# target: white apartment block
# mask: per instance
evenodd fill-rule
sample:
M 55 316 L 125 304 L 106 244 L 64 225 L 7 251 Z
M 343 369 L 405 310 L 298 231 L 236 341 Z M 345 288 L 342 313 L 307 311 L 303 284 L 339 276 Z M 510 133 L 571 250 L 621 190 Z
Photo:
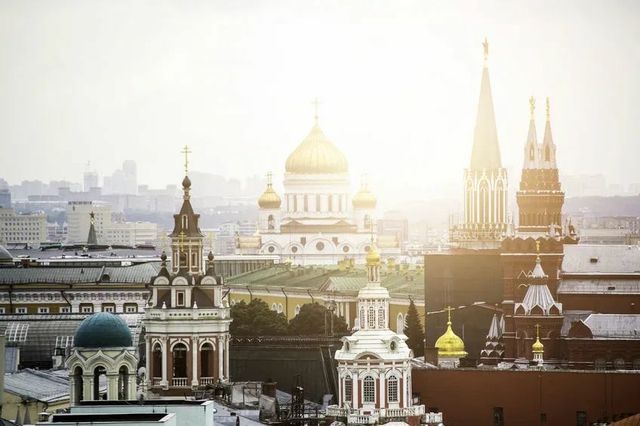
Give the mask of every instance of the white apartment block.
M 105 243 L 115 245 L 129 245 L 129 246 L 145 244 L 156 244 L 158 237 L 158 228 L 157 224 L 148 222 L 126 222 L 124 223 L 112 223 L 109 228 L 106 229 L 106 238 Z
M 95 219 L 94 223 L 97 239 L 99 244 L 105 244 L 109 242 L 105 241 L 107 237 L 106 230 L 112 226 L 111 211 L 111 204 L 92 201 L 69 201 L 66 209 L 68 228 L 67 243 L 86 243 L 88 236 L 90 225 L 90 215 L 93 211 Z
M 21 244 L 26 244 L 37 247 L 43 242 L 47 241 L 47 219 L 46 214 L 42 212 L 25 214 L 17 214 L 13 209 L 5 208 L 0 208 L 0 244 L 6 245 Z

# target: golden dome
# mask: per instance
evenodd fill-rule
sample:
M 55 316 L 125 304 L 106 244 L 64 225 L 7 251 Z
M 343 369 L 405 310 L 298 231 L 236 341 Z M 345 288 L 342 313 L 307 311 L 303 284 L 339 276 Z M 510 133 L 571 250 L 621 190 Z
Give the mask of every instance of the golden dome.
M 447 331 L 437 339 L 435 346 L 438 350 L 438 357 L 449 357 L 462 358 L 468 354 L 465 350 L 464 343 L 462 339 L 454 333 L 451 327 L 451 318 L 450 314 L 451 308 L 448 308 L 449 314 L 449 319 L 447 323 Z
M 265 209 L 279 209 L 281 205 L 281 199 L 272 187 L 272 184 L 268 183 L 267 187 L 259 199 L 258 202 L 259 207 Z
M 374 209 L 376 206 L 377 200 L 375 196 L 366 186 L 362 186 L 361 188 L 352 199 L 353 208 L 370 209 Z
M 376 266 L 380 264 L 380 255 L 374 243 L 373 245 L 372 243 L 366 257 L 366 262 L 368 266 Z
M 316 122 L 308 135 L 296 149 L 289 155 L 285 166 L 286 172 L 300 174 L 323 174 L 344 173 L 348 172 L 348 164 L 346 158 L 340 150 L 330 141 L 326 137 Z
M 544 345 L 540 342 L 539 337 L 537 337 L 535 342 L 532 345 L 532 352 L 535 353 L 543 353 L 544 351 Z

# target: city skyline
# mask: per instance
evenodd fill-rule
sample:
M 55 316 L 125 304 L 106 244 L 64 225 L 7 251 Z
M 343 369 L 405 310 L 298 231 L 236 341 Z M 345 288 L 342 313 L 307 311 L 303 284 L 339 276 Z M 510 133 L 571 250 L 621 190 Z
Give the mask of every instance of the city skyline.
M 19 40 L 6 48 L 11 67 L 5 67 L 2 84 L 0 139 L 9 146 L 30 146 L 42 153 L 23 168 L 4 156 L 0 163 L 4 178 L 13 183 L 24 180 L 56 178 L 78 181 L 88 160 L 99 170 L 114 170 L 124 157 L 138 159 L 140 181 L 158 188 L 180 181 L 179 150 L 187 142 L 194 152 L 192 169 L 236 179 L 273 171 L 277 183 L 287 156 L 307 134 L 313 122 L 312 98 L 320 97 L 320 124 L 327 135 L 348 157 L 353 189 L 358 187 L 361 173 L 368 174 L 381 200 L 389 196 L 431 194 L 446 184 L 461 193 L 462 169 L 468 166 L 482 63 L 481 42 L 486 35 L 490 44 L 489 64 L 500 146 L 511 186 L 517 181 L 522 163 L 531 94 L 539 100 L 536 115 L 539 138 L 544 126 L 544 97 L 551 97 L 551 122 L 558 149 L 558 163 L 566 174 L 603 174 L 612 182 L 629 184 L 640 181 L 640 172 L 632 166 L 640 147 L 634 140 L 640 121 L 632 100 L 640 88 L 633 72 L 640 63 L 633 41 L 639 36 L 637 5 L 627 1 L 608 6 L 596 2 L 553 5 L 558 18 L 547 10 L 547 2 L 528 6 L 529 15 L 516 25 L 509 19 L 521 11 L 514 5 L 464 3 L 476 16 L 457 16 L 461 2 L 434 11 L 424 4 L 381 2 L 369 7 L 331 3 L 298 5 L 281 1 L 270 8 L 221 5 L 195 2 L 174 11 L 168 2 L 152 9 L 136 3 L 128 5 L 58 3 L 35 8 L 31 2 L 7 3 L 2 40 Z M 46 19 L 47 25 L 27 28 L 35 34 L 26 34 L 22 23 Z M 119 34 L 111 34 L 112 24 L 121 27 Z

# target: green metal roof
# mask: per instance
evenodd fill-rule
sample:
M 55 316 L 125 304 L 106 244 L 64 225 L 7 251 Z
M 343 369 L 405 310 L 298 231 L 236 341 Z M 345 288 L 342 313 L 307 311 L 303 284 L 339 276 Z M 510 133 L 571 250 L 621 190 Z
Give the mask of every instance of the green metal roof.
M 116 315 L 106 312 L 99 312 L 83 320 L 76 332 L 74 339 L 74 346 L 78 347 L 89 348 L 128 347 L 132 346 L 132 335 L 125 321 Z

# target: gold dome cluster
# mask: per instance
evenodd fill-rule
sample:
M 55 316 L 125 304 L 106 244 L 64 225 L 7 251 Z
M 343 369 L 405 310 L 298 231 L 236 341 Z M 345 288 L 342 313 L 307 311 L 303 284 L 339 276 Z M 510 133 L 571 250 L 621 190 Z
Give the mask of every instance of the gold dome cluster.
M 272 186 L 271 173 L 267 174 L 267 187 L 259 199 L 258 202 L 259 207 L 265 209 L 279 209 L 281 205 L 281 199 L 275 191 Z
M 329 140 L 326 137 L 316 122 L 308 135 L 302 142 L 289 156 L 286 162 L 285 168 L 287 173 L 304 174 L 327 174 L 344 173 L 348 172 L 348 165 L 347 160 L 343 153 Z
M 435 346 L 438 350 L 438 357 L 461 358 L 467 356 L 463 340 L 453 332 L 451 325 L 452 325 L 450 312 L 452 308 L 448 308 L 449 313 L 446 332 L 437 339 Z
M 353 207 L 357 209 L 374 209 L 376 206 L 377 200 L 374 194 L 370 191 L 366 185 L 363 185 L 360 189 L 355 195 L 352 200 Z

